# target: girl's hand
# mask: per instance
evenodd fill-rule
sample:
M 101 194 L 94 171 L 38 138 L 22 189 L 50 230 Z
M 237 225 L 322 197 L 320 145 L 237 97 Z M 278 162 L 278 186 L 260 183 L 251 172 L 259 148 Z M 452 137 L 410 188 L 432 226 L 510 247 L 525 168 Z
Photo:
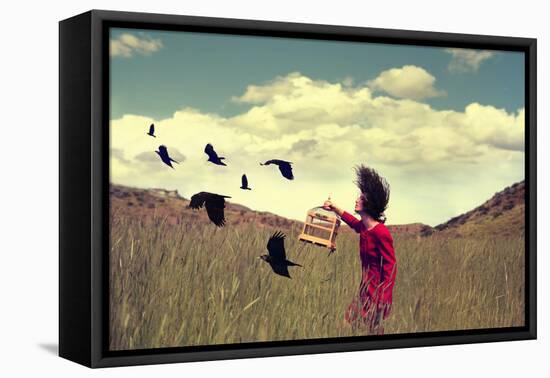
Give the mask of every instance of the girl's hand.
M 344 211 L 333 203 L 330 199 L 328 199 L 324 202 L 323 207 L 324 209 L 332 211 L 338 215 L 341 217 Z

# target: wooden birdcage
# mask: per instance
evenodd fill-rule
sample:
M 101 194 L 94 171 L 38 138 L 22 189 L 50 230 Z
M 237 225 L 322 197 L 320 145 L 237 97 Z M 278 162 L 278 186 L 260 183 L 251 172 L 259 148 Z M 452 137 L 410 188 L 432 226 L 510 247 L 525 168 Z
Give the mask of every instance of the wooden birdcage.
M 341 221 L 334 213 L 321 207 L 316 207 L 308 211 L 302 232 L 299 237 L 300 241 L 311 243 L 328 248 L 333 252 L 336 248 L 336 240 L 337 234 Z

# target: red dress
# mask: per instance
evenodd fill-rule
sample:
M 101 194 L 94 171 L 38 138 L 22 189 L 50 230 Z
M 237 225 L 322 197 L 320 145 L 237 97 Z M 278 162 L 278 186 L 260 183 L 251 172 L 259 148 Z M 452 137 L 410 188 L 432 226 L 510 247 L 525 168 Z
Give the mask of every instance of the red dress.
M 377 322 L 379 317 L 387 318 L 391 310 L 392 300 L 392 293 L 397 270 L 395 253 L 393 245 L 393 239 L 388 229 L 383 223 L 379 223 L 374 227 L 368 230 L 361 220 L 344 211 L 341 217 L 353 230 L 360 234 L 359 252 L 362 268 L 362 279 L 357 297 L 349 306 L 345 318 L 350 323 L 358 319 L 359 314 L 364 321 Z

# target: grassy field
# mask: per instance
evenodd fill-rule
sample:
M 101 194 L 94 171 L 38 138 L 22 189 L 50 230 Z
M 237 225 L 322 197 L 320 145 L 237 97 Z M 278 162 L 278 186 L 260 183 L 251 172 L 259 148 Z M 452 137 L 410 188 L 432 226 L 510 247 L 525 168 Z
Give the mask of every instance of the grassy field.
M 266 252 L 266 242 L 275 229 L 254 227 L 250 224 L 219 229 L 210 224 L 196 223 L 168 224 L 161 218 L 146 226 L 134 218 L 114 215 L 111 219 L 112 227 L 110 261 L 110 349 L 115 350 L 334 337 L 366 334 L 365 330 L 353 330 L 343 322 L 343 313 L 356 293 L 360 278 L 360 264 L 358 256 L 358 234 L 343 233 L 337 238 L 338 250 L 329 257 L 327 250 L 297 241 L 299 229 L 285 230 L 287 257 L 305 267 L 290 268 L 292 280 L 273 274 L 267 264 L 256 258 Z M 394 294 L 393 312 L 384 324 L 385 333 L 398 333 L 517 326 L 524 325 L 524 242 L 522 236 L 486 239 L 430 237 L 420 239 L 395 235 L 394 242 L 398 263 L 398 271 Z

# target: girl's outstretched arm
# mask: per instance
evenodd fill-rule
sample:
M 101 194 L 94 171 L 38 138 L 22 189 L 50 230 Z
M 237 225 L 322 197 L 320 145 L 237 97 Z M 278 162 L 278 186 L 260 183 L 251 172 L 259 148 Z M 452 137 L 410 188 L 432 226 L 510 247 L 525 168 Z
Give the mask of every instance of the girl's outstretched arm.
M 330 199 L 324 202 L 323 207 L 324 209 L 329 210 L 334 212 L 340 216 L 344 213 L 344 210 L 335 205 Z
M 340 208 L 334 204 L 330 200 L 326 200 L 323 206 L 326 210 L 330 210 L 334 212 L 340 216 L 342 220 L 348 224 L 352 229 L 358 233 L 361 231 L 362 222 L 349 213 Z

